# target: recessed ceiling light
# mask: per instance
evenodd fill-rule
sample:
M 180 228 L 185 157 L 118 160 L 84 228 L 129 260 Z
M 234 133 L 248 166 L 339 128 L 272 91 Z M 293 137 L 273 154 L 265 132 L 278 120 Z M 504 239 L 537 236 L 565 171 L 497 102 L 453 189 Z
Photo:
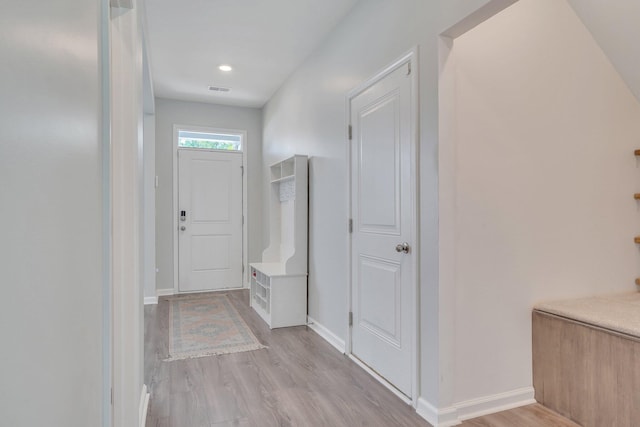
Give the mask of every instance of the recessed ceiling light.
M 229 65 L 224 64 L 222 65 L 218 66 L 219 70 L 223 71 L 228 72 L 232 70 L 232 67 Z

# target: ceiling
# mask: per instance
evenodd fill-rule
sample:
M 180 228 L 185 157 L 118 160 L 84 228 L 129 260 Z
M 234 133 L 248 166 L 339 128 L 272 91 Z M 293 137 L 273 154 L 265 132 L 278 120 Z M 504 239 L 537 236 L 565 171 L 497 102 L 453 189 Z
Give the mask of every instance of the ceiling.
M 262 107 L 282 84 L 349 11 L 358 0 L 148 0 L 145 2 L 147 39 L 154 92 L 156 97 L 248 107 Z M 209 91 L 208 86 L 231 88 L 228 93 Z M 220 64 L 229 64 L 234 68 L 230 73 L 218 70 Z

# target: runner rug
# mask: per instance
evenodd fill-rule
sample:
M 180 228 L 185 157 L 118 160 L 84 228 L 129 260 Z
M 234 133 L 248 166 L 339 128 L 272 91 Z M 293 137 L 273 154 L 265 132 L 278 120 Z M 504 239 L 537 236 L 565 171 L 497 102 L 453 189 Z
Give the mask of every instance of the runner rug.
M 210 295 L 184 296 L 169 298 L 169 356 L 168 361 L 241 352 L 267 348 L 258 341 L 237 311 L 226 294 L 208 294 Z

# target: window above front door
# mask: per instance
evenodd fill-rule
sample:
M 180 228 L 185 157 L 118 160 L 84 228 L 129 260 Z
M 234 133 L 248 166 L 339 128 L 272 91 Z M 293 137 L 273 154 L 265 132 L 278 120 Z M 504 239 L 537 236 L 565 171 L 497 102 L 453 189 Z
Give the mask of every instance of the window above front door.
M 187 130 L 181 129 L 183 130 L 178 130 L 178 148 L 191 148 L 217 150 L 242 151 L 242 134 L 231 134 L 219 133 L 203 132 Z

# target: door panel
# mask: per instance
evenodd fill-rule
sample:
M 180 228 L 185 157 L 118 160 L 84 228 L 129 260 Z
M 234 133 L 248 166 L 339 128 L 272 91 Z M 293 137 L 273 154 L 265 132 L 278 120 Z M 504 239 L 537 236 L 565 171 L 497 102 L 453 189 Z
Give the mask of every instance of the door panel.
M 191 245 L 191 256 L 192 254 L 191 267 L 192 271 L 201 271 L 226 269 L 230 268 L 229 255 L 227 248 L 231 247 L 231 236 L 227 235 L 218 235 L 216 236 L 192 236 Z
M 398 93 L 394 92 L 361 113 L 357 127 L 361 131 L 361 136 L 357 142 L 359 144 L 360 196 L 359 222 L 362 229 L 399 234 L 399 177 L 399 159 L 400 140 L 396 124 L 399 119 Z
M 179 149 L 178 154 L 178 187 L 179 211 L 185 211 L 186 215 L 184 221 L 179 219 L 178 228 L 179 288 L 180 292 L 202 291 L 242 287 L 242 153 Z
M 415 241 L 412 212 L 414 183 L 412 177 L 412 81 L 406 63 L 369 87 L 350 101 L 350 116 L 353 132 L 351 147 L 351 207 L 354 223 L 352 238 L 352 299 L 353 321 L 351 337 L 352 354 L 408 396 L 412 393 L 412 368 L 414 323 L 414 278 L 415 258 L 412 250 L 406 253 L 396 251 L 396 245 L 406 242 L 411 246 Z
M 192 180 L 191 185 L 191 196 L 193 223 L 201 223 L 228 222 L 231 216 L 230 210 L 234 207 L 231 200 L 232 178 L 232 162 L 226 160 L 200 159 L 191 159 L 188 167 L 192 168 L 191 173 Z
M 401 287 L 400 264 L 361 255 L 360 272 L 360 284 L 366 284 L 366 286 L 358 292 L 360 312 L 358 317 L 360 321 L 359 326 L 367 329 L 369 333 L 398 347 L 401 345 L 400 327 L 401 323 Z

